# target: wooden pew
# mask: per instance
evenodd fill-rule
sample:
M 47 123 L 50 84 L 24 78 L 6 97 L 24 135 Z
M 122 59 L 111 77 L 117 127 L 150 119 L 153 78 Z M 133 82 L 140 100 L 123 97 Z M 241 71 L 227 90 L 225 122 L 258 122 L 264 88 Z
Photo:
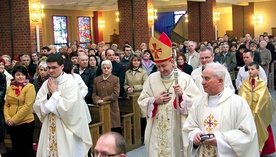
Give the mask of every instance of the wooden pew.
M 99 106 L 97 105 L 89 106 L 89 109 L 92 120 L 92 124 L 89 125 L 90 131 L 90 132 L 92 139 L 93 145 L 91 149 L 93 151 L 97 141 L 100 136 L 105 133 L 111 131 L 111 127 L 110 108 L 110 101 L 106 101 L 108 102 L 104 102 Z
M 119 98 L 119 106 L 121 114 L 121 120 L 122 118 L 121 124 L 122 122 L 123 135 L 126 141 L 127 147 L 127 151 L 128 151 L 132 150 L 141 146 L 141 138 L 140 119 L 140 109 L 137 100 L 139 96 L 140 95 L 130 95 L 130 97 L 128 98 Z

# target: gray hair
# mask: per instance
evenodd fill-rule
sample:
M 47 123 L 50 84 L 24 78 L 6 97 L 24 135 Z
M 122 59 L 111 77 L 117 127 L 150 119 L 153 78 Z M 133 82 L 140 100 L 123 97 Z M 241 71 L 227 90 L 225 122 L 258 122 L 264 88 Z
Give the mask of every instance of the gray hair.
M 56 53 L 57 51 L 57 49 L 55 45 L 51 45 L 47 46 L 51 49 L 54 49 Z
M 209 68 L 213 70 L 213 72 L 212 72 L 214 77 L 218 78 L 222 78 L 224 80 L 227 70 L 225 66 L 221 64 L 216 62 L 215 64 L 215 62 L 211 62 L 211 63 L 206 64 L 206 68 L 205 69 Z
M 199 49 L 199 53 L 202 52 L 207 51 L 205 50 L 209 50 L 211 53 L 211 55 L 214 55 L 213 50 L 214 49 L 210 46 L 203 46 L 203 47 Z
M 103 67 L 103 65 L 108 65 L 112 70 L 112 64 L 110 60 L 104 60 L 103 62 L 102 60 L 101 67 Z
M 266 47 L 267 43 L 267 42 L 263 40 L 261 42 L 260 40 L 260 45 L 263 44 L 265 44 Z
M 196 47 L 197 45 L 198 44 L 194 41 L 189 41 L 189 45 L 192 44 Z
M 79 61 L 82 59 L 80 58 L 87 57 L 87 59 L 89 59 L 88 54 L 87 56 L 85 53 L 81 54 L 78 56 L 78 58 Z

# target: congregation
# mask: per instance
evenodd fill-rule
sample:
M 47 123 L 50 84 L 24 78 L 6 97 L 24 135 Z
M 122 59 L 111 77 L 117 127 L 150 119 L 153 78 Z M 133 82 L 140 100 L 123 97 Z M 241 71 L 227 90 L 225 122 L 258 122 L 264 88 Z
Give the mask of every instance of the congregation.
M 81 47 L 77 42 L 69 47 L 63 47 L 57 50 L 55 45 L 44 46 L 41 51 L 12 57 L 6 54 L 0 57 L 0 152 L 4 157 L 7 152 L 4 141 L 7 134 L 10 135 L 14 156 L 32 157 L 36 152 L 42 155 L 75 156 L 80 154 L 85 155 L 92 146 L 92 141 L 86 124 L 91 124 L 93 121 L 86 105 L 99 105 L 110 100 L 111 131 L 123 134 L 120 115 L 119 98 L 128 98 L 132 95 L 139 95 L 138 103 L 141 109 L 140 120 L 141 140 L 146 146 L 148 156 L 172 156 L 178 156 L 174 149 L 176 139 L 169 137 L 173 134 L 175 118 L 172 113 L 176 106 L 180 107 L 181 134 L 182 146 L 184 156 L 196 155 L 201 156 L 212 153 L 213 157 L 219 154 L 234 154 L 238 156 L 249 156 L 255 153 L 261 155 L 268 155 L 275 152 L 274 138 L 270 124 L 275 107 L 268 90 L 269 75 L 276 59 L 276 38 L 265 33 L 253 39 L 249 33 L 240 38 L 230 37 L 227 34 L 215 41 L 205 41 L 198 43 L 194 41 L 170 42 L 163 33 L 159 39 L 151 39 L 150 44 L 142 43 L 137 51 L 127 42 L 121 48 L 116 44 L 109 45 L 103 41 L 97 44 L 88 42 L 85 47 Z M 34 113 L 43 124 L 37 152 L 33 148 Z M 232 115 L 222 108 L 214 110 L 221 103 L 220 97 L 233 106 L 226 109 L 235 110 Z M 218 118 L 220 128 L 207 129 L 206 125 L 212 120 L 212 116 Z M 211 140 L 201 141 L 201 136 L 206 134 L 216 137 L 217 143 Z M 56 134 L 47 128 L 52 128 L 53 118 L 60 133 Z M 227 112 L 230 120 L 220 117 L 220 112 Z M 173 77 L 174 71 L 178 71 L 178 83 L 174 83 L 176 78 Z M 249 152 L 241 149 L 249 149 L 256 148 L 254 144 L 258 145 L 257 150 Z M 60 148 L 65 147 L 72 148 L 72 153 Z M 54 141 L 52 147 L 45 141 L 50 140 Z M 81 108 L 76 109 L 76 105 L 84 104 Z M 250 96 L 250 94 L 259 92 L 262 94 Z M 174 99 L 179 96 L 178 105 Z M 95 154 L 102 154 L 99 148 Z M 236 141 L 243 137 L 246 141 Z M 235 129 L 244 131 L 234 133 Z M 220 120 L 229 126 L 220 124 Z M 220 148 L 231 151 L 223 152 Z M 112 154 L 120 156 L 117 151 Z M 72 145 L 67 141 L 75 141 Z M 235 125 L 232 121 L 239 121 Z M 213 83 L 212 89 L 208 86 Z M 198 115 L 204 112 L 202 117 Z M 210 119 L 205 121 L 206 116 Z M 209 79 L 215 81 L 210 83 Z M 235 140 L 232 145 L 231 140 Z M 62 140 L 62 144 L 57 143 Z M 210 105 L 204 106 L 205 103 Z

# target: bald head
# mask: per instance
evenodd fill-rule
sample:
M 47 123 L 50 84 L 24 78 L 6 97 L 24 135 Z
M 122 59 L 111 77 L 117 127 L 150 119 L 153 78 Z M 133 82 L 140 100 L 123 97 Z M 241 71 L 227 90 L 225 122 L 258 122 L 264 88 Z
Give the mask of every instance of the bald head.
M 103 134 L 98 140 L 95 147 L 95 152 L 97 152 L 99 154 L 116 154 L 116 155 L 121 157 L 125 157 L 126 151 L 126 143 L 122 135 L 119 134 L 115 132 L 110 132 Z

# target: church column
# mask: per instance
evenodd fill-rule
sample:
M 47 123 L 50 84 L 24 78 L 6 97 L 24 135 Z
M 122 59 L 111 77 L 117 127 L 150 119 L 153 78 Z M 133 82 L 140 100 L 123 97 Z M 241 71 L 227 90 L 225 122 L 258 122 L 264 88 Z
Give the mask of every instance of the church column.
M 93 43 L 97 43 L 96 44 L 102 41 L 103 41 L 103 31 L 100 27 L 99 29 L 99 20 L 102 20 L 102 12 L 100 11 L 94 11 L 93 14 L 93 33 L 94 39 Z
M 253 25 L 251 17 L 254 15 L 254 3 L 252 2 L 250 2 L 248 6 L 246 6 L 232 5 L 232 11 L 233 29 L 233 36 L 240 38 L 240 37 L 244 37 L 245 34 L 250 34 L 253 38 L 254 34 L 254 25 Z
M 125 42 L 129 42 L 131 46 L 135 49 L 139 49 L 140 43 L 144 42 L 148 43 L 151 36 L 151 28 L 148 22 L 148 12 L 149 8 L 153 7 L 153 0 L 118 0 L 118 9 L 120 14 L 119 31 L 119 47 L 122 48 Z
M 199 42 L 204 41 L 211 41 L 215 40 L 215 35 L 213 19 L 213 14 L 214 10 L 216 7 L 216 0 L 207 0 L 204 2 L 198 2 L 188 1 L 187 9 L 188 11 L 188 20 L 189 18 L 188 25 L 188 39 L 191 40 Z

